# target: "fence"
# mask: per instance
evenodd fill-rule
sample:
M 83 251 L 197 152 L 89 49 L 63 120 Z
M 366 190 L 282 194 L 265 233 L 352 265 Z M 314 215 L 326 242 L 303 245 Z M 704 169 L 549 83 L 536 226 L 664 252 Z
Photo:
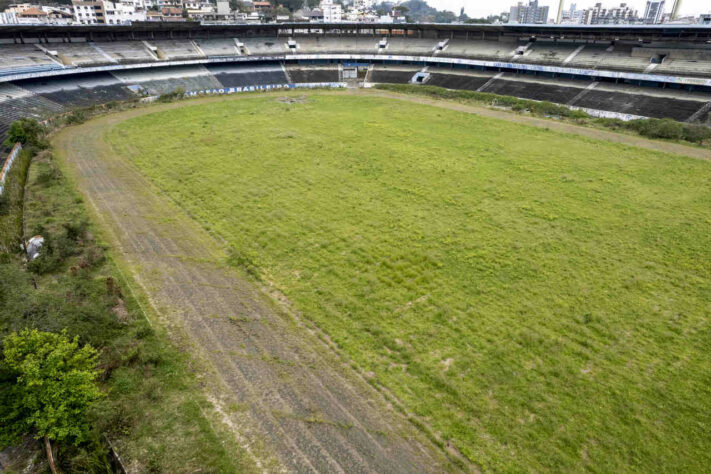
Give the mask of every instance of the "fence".
M 15 160 L 19 154 L 22 149 L 21 143 L 16 143 L 12 150 L 5 161 L 0 172 L 0 194 L 2 194 L 4 190 L 4 186 L 6 178 Z

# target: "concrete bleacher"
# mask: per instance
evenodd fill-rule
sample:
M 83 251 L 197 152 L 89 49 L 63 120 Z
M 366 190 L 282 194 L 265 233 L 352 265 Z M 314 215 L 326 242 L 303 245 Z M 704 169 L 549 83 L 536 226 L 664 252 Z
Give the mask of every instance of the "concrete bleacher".
M 362 37 L 336 38 L 315 36 L 317 37 L 294 37 L 297 46 L 295 54 L 308 54 L 345 53 L 376 54 L 378 51 L 378 39 L 371 37 Z
M 8 129 L 11 123 L 21 118 L 34 118 L 40 120 L 63 111 L 64 107 L 41 96 L 38 96 L 27 90 L 10 83 L 0 83 L 0 143 L 4 140 Z
M 578 53 L 567 63 L 564 66 L 588 69 L 603 69 L 636 72 L 644 72 L 651 64 L 651 54 L 648 56 L 632 56 L 632 47 L 628 45 L 592 44 L 586 44 L 582 50 Z
M 116 101 L 130 100 L 136 97 L 120 80 L 108 73 L 94 73 L 81 75 L 54 78 L 50 81 L 43 79 L 32 79 L 15 82 L 14 84 L 35 95 L 40 96 L 65 107 L 82 107 Z
M 562 65 L 565 60 L 572 54 L 573 54 L 580 45 L 571 43 L 557 43 L 537 41 L 531 45 L 523 55 L 519 55 L 518 62 L 523 62 L 527 63 L 553 65 Z
M 244 44 L 246 54 L 259 56 L 262 55 L 283 55 L 289 52 L 286 44 L 288 39 L 281 37 L 270 37 L 266 38 L 240 38 L 239 41 Z
M 476 91 L 485 84 L 493 77 L 493 73 L 479 73 L 475 74 L 465 73 L 461 73 L 445 69 L 435 68 L 429 68 L 430 75 L 426 85 L 442 87 L 449 89 Z
M 209 57 L 214 57 L 237 56 L 241 54 L 234 38 L 221 38 L 216 39 L 199 39 L 195 40 L 196 44 L 205 55 Z
M 123 41 L 119 42 L 106 42 L 96 43 L 96 46 L 116 61 L 122 64 L 149 63 L 157 60 L 156 56 L 151 53 L 143 42 L 139 41 Z
M 221 88 L 222 84 L 203 66 L 182 66 L 178 67 L 156 68 L 141 70 L 124 70 L 111 73 L 122 82 L 125 86 L 134 85 L 139 85 L 145 89 L 149 94 L 156 95 L 174 92 L 176 89 L 181 88 L 187 91 L 192 91 L 208 89 Z
M 669 118 L 680 121 L 684 121 L 688 119 L 702 107 L 705 103 L 695 100 L 686 100 L 681 98 L 661 97 L 655 95 L 639 94 L 632 94 L 625 92 L 618 92 L 610 90 L 601 90 L 595 89 L 590 91 L 576 102 L 576 106 L 642 116 L 657 118 Z
M 505 75 L 491 82 L 483 91 L 484 92 L 517 97 L 527 99 L 541 101 L 547 101 L 565 104 L 578 95 L 584 88 L 587 83 L 583 82 L 579 87 L 573 87 L 566 85 L 562 85 L 547 81 L 535 81 L 516 78 L 515 74 Z
M 439 56 L 497 60 L 508 61 L 513 57 L 518 44 L 513 41 L 465 40 L 450 40 L 445 49 L 438 53 Z
M 33 45 L 26 45 L 14 44 L 12 45 L 0 45 L 0 75 L 18 74 L 24 72 L 39 72 L 48 70 L 61 69 L 62 65 L 52 59 L 43 51 Z
M 57 53 L 57 59 L 65 65 L 78 67 L 89 66 L 100 66 L 118 62 L 99 49 L 94 47 L 93 43 L 56 43 L 47 46 L 48 50 L 53 51 Z
M 296 65 L 292 66 L 288 66 L 287 70 L 292 82 L 295 83 L 314 83 L 335 82 L 339 82 L 339 72 L 337 67 L 333 66 L 301 66 Z
M 614 49 L 605 53 L 600 59 L 596 69 L 608 69 L 624 71 L 639 72 L 643 72 L 651 65 L 651 54 L 647 56 L 632 56 L 632 47 L 628 45 L 615 45 Z
M 420 56 L 429 56 L 433 54 L 439 41 L 435 39 L 401 38 L 387 38 L 387 45 L 381 52 L 381 54 L 396 54 Z
M 597 68 L 604 55 L 606 55 L 611 46 L 608 44 L 586 44 L 583 49 L 570 60 L 566 65 L 570 67 L 593 69 Z
M 196 46 L 194 42 L 190 40 L 158 40 L 154 41 L 150 41 L 149 44 L 157 48 L 156 53 L 159 59 L 164 60 L 198 59 L 205 57 Z
M 224 64 L 226 65 L 209 65 L 205 67 L 223 87 L 242 87 L 260 85 L 266 85 L 287 84 L 289 82 L 281 66 L 248 66 Z
M 400 83 L 402 84 L 409 83 L 417 71 L 418 72 L 422 68 L 402 66 L 391 66 L 375 65 L 369 75 L 369 82 L 376 83 Z

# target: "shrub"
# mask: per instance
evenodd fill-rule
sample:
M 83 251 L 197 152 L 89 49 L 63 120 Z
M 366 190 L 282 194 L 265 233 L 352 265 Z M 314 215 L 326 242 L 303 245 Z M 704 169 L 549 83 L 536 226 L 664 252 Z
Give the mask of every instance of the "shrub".
M 703 144 L 704 141 L 711 139 L 711 128 L 702 125 L 688 124 L 683 124 L 683 139 L 694 143 Z
M 66 124 L 70 125 L 75 124 L 79 124 L 85 122 L 87 119 L 87 115 L 86 111 L 82 110 L 73 110 L 70 114 L 66 116 L 65 120 Z
M 44 138 L 44 128 L 40 123 L 33 119 L 23 118 L 13 122 L 10 126 L 7 138 L 4 143 L 5 146 L 9 148 L 18 142 L 24 145 L 28 145 L 40 148 L 46 148 L 47 144 Z

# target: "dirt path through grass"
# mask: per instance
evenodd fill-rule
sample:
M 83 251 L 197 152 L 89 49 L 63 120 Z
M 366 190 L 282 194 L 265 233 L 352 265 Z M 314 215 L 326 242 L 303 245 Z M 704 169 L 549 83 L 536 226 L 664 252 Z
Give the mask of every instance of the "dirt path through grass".
M 116 156 L 103 141 L 104 133 L 120 121 L 137 115 L 194 103 L 188 102 L 132 110 L 107 116 L 61 131 L 52 139 L 58 154 L 74 176 L 80 190 L 96 212 L 110 242 L 119 253 L 167 327 L 187 333 L 192 344 L 189 349 L 214 371 L 205 378 L 207 392 L 241 441 L 257 446 L 256 452 L 275 452 L 277 460 L 262 460 L 268 470 L 286 469 L 296 472 L 431 472 L 448 469 L 442 453 L 420 433 L 374 389 L 296 317 L 288 316 L 256 285 L 225 264 L 227 257 L 224 247 L 164 196 L 128 162 Z

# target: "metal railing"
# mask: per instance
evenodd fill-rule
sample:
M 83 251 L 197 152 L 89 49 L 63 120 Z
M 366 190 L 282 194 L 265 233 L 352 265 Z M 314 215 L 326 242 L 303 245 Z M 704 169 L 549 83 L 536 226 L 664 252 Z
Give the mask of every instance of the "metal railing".
M 15 160 L 19 154 L 22 149 L 22 145 L 20 143 L 16 143 L 7 157 L 0 171 L 0 194 L 2 194 L 4 190 L 5 181 L 8 174 Z

